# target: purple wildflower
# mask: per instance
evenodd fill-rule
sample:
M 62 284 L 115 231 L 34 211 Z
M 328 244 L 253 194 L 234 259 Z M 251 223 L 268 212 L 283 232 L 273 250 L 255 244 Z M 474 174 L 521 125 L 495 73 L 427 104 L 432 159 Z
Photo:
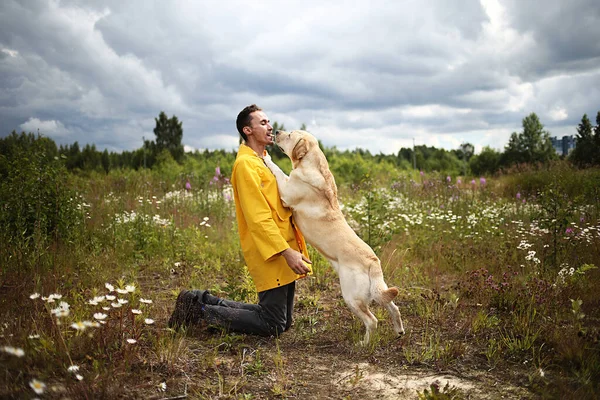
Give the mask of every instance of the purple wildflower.
M 476 183 L 474 179 L 471 181 L 472 186 L 473 185 L 475 185 L 475 183 Z
M 461 178 L 457 178 L 457 184 L 461 184 L 462 182 Z
M 486 179 L 484 177 L 480 177 L 480 184 L 482 185 L 486 185 Z
M 449 184 L 451 181 L 451 177 L 449 176 L 447 176 L 446 180 Z
M 424 176 L 424 173 L 421 169 L 420 174 L 422 176 Z
M 516 197 L 517 199 L 521 199 L 521 193 L 519 192 L 517 192 Z
M 192 187 L 191 188 L 191 183 L 188 181 L 190 180 L 186 181 L 185 188 L 186 190 L 190 191 Z
M 571 227 L 567 227 L 569 228 L 566 228 L 565 233 L 566 234 L 568 235 L 573 234 L 574 231 L 573 230 Z

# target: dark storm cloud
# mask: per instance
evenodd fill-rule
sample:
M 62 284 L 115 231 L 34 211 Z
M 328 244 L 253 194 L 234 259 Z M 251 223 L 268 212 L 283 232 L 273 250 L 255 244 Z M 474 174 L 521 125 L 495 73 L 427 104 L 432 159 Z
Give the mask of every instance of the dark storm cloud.
M 0 7 L 0 136 L 14 129 L 41 129 L 61 143 L 94 142 L 99 148 L 132 149 L 141 146 L 141 137 L 153 138 L 154 119 L 161 110 L 183 121 L 185 143 L 196 148 L 235 148 L 238 142 L 233 119 L 246 104 L 259 103 L 273 120 L 295 129 L 304 123 L 327 144 L 347 149 L 366 145 L 372 152 L 393 152 L 416 141 L 451 148 L 466 140 L 482 145 L 503 146 L 512 131 L 519 130 L 522 118 L 534 111 L 550 131 L 567 132 L 586 113 L 593 116 L 598 103 L 600 15 L 595 1 L 467 1 L 337 2 L 264 1 L 249 3 L 244 1 L 206 2 L 175 0 L 171 2 L 52 0 L 27 1 L 4 0 Z

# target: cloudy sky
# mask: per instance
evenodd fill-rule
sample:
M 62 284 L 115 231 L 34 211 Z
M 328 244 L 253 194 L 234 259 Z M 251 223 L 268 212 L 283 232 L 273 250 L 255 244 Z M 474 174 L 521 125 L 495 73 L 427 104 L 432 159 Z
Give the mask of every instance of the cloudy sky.
M 143 0 L 0 0 L 0 138 L 13 131 L 39 132 L 61 143 L 95 143 L 99 149 L 129 150 L 141 147 L 143 136 L 153 140 L 154 119 L 161 110 L 183 121 L 184 145 L 199 149 L 237 149 L 238 138 L 234 119 L 243 107 L 254 102 L 262 107 L 271 119 L 295 130 L 303 124 L 326 145 L 344 149 L 364 148 L 374 153 L 393 153 L 414 143 L 454 150 L 463 142 L 503 149 L 511 132 L 520 131 L 522 118 L 534 111 L 554 137 L 572 133 L 585 112 L 593 122 L 600 107 L 600 2 L 593 0 L 466 0 L 327 1 Z

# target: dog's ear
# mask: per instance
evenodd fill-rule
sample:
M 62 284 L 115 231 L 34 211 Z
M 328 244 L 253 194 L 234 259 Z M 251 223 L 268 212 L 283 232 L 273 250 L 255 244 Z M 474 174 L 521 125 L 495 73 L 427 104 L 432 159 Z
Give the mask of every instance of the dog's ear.
M 307 141 L 303 138 L 301 138 L 298 142 L 294 148 L 293 155 L 292 153 L 292 158 L 298 160 L 302 159 L 306 154 L 308 152 L 308 148 Z

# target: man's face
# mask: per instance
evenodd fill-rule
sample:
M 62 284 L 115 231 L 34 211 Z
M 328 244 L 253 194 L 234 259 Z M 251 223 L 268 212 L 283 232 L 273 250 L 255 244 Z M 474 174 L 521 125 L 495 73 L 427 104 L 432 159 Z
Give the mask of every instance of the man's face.
M 256 111 L 251 114 L 252 120 L 251 118 L 250 126 L 244 128 L 249 140 L 253 137 L 256 143 L 262 145 L 271 145 L 273 142 L 273 129 L 267 116 L 263 111 Z

